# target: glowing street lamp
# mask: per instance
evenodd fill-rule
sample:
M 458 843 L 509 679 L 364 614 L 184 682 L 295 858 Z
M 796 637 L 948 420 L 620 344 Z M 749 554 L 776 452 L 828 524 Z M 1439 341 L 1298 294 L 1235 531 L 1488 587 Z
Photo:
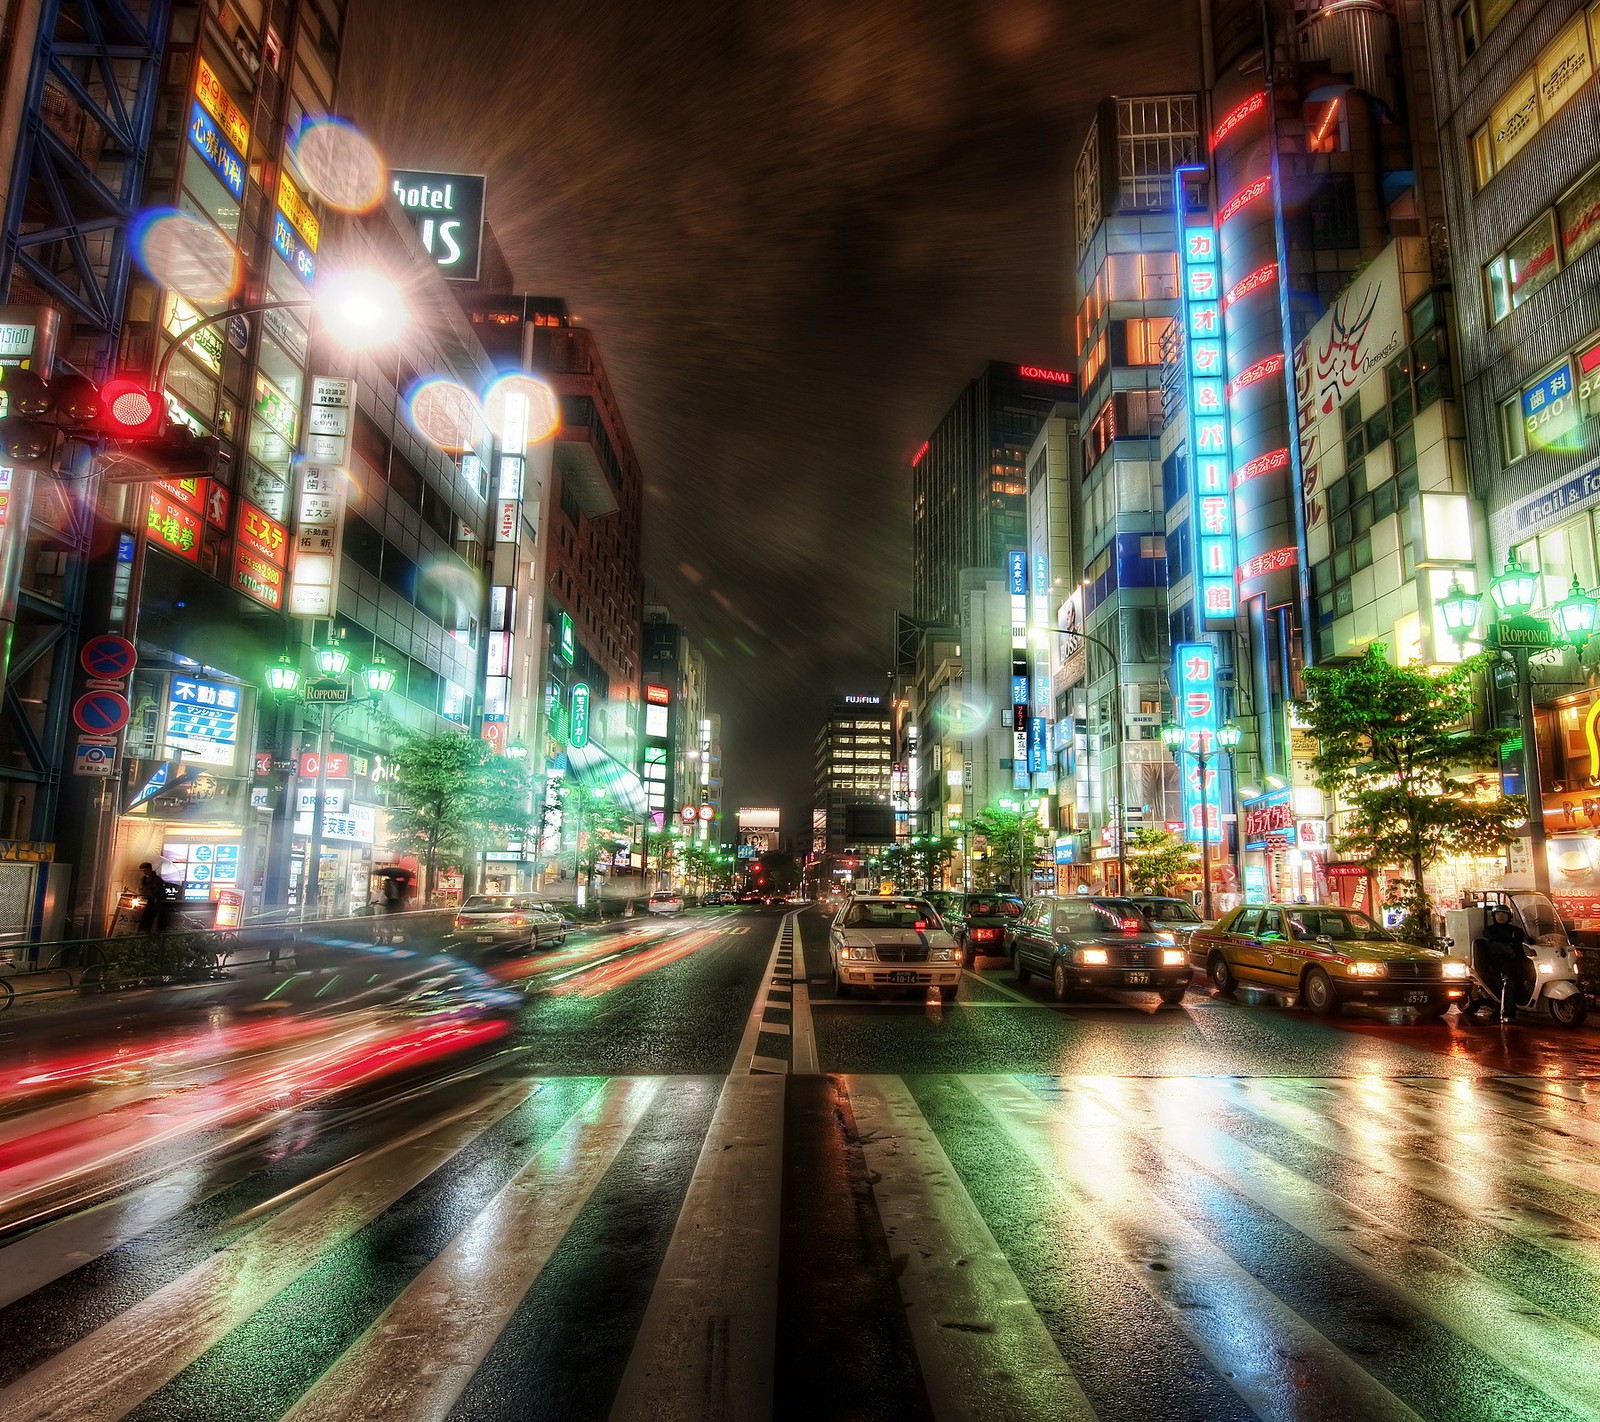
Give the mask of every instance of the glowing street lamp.
M 364 349 L 391 343 L 405 330 L 410 318 L 406 303 L 398 284 L 380 272 L 363 268 L 351 268 L 329 274 L 320 280 L 313 300 L 328 336 L 349 349 Z
M 1554 610 L 1554 620 L 1558 633 L 1571 644 L 1581 648 L 1595 631 L 1597 622 L 1600 618 L 1600 603 L 1585 593 L 1575 575 L 1568 596 L 1557 603 Z
M 1446 595 L 1437 603 L 1448 633 L 1460 646 L 1471 640 L 1476 629 L 1482 603 L 1482 595 L 1475 592 L 1468 591 L 1456 575 Z
M 395 671 L 379 653 L 365 670 L 364 677 L 370 692 L 377 697 L 392 691 L 397 679 Z
M 301 673 L 286 652 L 266 670 L 266 680 L 269 691 L 276 695 L 283 696 L 291 695 L 298 690 L 301 680 Z
M 1160 734 L 1162 742 L 1178 761 L 1183 755 L 1190 755 L 1196 762 L 1201 784 L 1201 835 L 1203 906 L 1205 918 L 1209 921 L 1213 918 L 1211 869 L 1209 850 L 1209 802 L 1205 792 L 1207 763 L 1211 755 L 1208 740 L 1214 740 L 1216 746 L 1230 757 L 1242 741 L 1242 730 L 1230 720 L 1208 735 L 1196 734 L 1196 748 L 1188 749 L 1186 745 L 1191 733 L 1179 724 L 1169 722 L 1162 726 Z
M 335 644 L 331 644 L 320 649 L 315 653 L 314 661 L 319 672 L 326 677 L 335 678 L 342 677 L 350 665 L 350 657 L 344 650 Z
M 1531 612 L 1537 598 L 1538 586 L 1537 575 L 1523 567 L 1514 552 L 1508 556 L 1505 570 L 1490 583 L 1490 593 L 1502 617 L 1524 616 Z

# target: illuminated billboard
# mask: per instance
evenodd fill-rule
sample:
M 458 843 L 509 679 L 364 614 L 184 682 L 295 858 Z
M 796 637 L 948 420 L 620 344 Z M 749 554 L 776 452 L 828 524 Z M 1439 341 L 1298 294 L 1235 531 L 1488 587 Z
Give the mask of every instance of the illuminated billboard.
M 1194 536 L 1197 604 L 1203 622 L 1231 621 L 1238 613 L 1235 526 L 1230 457 L 1226 354 L 1223 336 L 1219 242 L 1210 218 L 1187 210 L 1185 174 L 1204 175 L 1204 168 L 1178 168 L 1175 183 L 1182 262 L 1182 304 Z
M 424 249 L 433 257 L 442 275 L 451 280 L 474 281 L 478 280 L 485 208 L 485 177 L 477 175 L 394 169 L 390 173 L 392 193 L 417 230 Z
M 1190 642 L 1175 644 L 1172 683 L 1174 690 L 1176 718 L 1184 733 L 1183 749 L 1177 755 L 1182 786 L 1183 830 L 1186 840 L 1219 843 L 1222 828 L 1215 734 L 1219 724 L 1217 650 L 1210 643 Z

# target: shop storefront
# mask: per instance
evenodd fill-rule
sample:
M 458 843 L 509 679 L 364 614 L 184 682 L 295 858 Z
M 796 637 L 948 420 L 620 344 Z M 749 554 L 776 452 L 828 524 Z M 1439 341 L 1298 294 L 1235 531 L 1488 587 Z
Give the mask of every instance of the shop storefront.
M 1322 817 L 1322 794 L 1306 787 L 1284 787 L 1247 799 L 1242 804 L 1242 844 L 1241 865 L 1242 890 L 1244 902 L 1323 902 L 1329 899 L 1327 820 Z

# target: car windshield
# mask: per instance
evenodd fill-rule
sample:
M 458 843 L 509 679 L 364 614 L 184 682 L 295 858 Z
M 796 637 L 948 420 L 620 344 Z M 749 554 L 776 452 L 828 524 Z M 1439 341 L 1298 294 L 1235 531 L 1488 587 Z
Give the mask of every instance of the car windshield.
M 1021 905 L 1015 901 L 1002 898 L 975 896 L 967 900 L 965 910 L 966 916 L 1017 917 L 1021 912 Z
M 1296 907 L 1288 911 L 1288 920 L 1293 937 L 1310 940 L 1326 938 L 1331 941 L 1361 939 L 1389 940 L 1393 936 L 1365 914 L 1356 910 Z
M 937 916 L 928 904 L 909 900 L 876 902 L 859 902 L 852 904 L 846 914 L 844 925 L 850 927 L 910 929 L 920 922 L 930 926 L 938 926 Z
M 1145 931 L 1149 929 L 1148 922 L 1134 901 L 1123 899 L 1098 898 L 1062 900 L 1056 911 L 1056 927 L 1074 936 L 1087 936 Z
M 1153 898 L 1133 901 L 1150 919 L 1177 922 L 1190 922 L 1197 923 L 1202 921 L 1200 914 L 1187 901 L 1171 898 Z

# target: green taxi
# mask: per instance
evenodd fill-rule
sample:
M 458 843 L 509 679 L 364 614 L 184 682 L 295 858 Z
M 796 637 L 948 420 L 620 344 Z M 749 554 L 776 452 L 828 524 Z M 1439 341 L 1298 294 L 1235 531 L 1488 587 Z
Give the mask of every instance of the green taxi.
M 1189 949 L 1193 964 L 1206 970 L 1219 994 L 1230 995 L 1241 985 L 1267 988 L 1296 996 L 1303 1006 L 1319 1016 L 1337 1013 L 1346 1004 L 1409 1007 L 1423 1018 L 1435 1018 L 1466 999 L 1469 968 L 1463 959 L 1404 942 L 1361 911 L 1336 905 L 1306 904 L 1243 905 L 1190 936 Z

